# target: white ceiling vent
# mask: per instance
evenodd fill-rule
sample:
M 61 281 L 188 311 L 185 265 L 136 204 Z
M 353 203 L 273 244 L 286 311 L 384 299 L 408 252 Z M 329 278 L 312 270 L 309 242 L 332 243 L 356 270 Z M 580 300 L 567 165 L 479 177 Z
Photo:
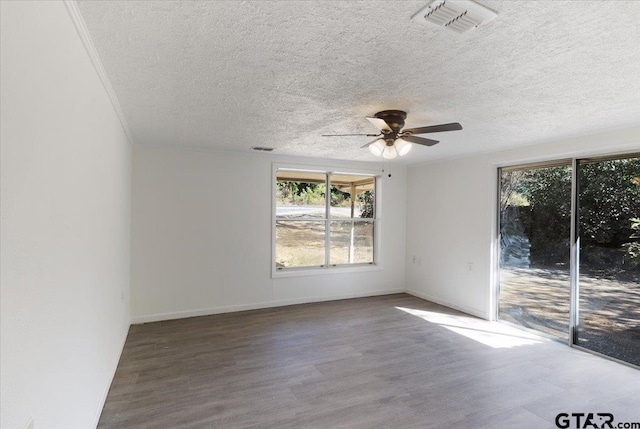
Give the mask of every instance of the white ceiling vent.
M 411 18 L 414 21 L 427 26 L 436 28 L 445 28 L 460 33 L 464 33 L 474 28 L 495 18 L 497 14 L 481 5 L 470 0 L 435 0 L 422 9 Z

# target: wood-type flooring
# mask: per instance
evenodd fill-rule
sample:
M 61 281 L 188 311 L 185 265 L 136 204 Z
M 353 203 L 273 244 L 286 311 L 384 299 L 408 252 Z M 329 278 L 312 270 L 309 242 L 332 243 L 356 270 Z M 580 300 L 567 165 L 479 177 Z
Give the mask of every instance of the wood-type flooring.
M 503 428 L 536 429 L 555 428 L 558 413 L 612 413 L 616 422 L 640 422 L 640 371 L 498 323 L 481 320 L 406 294 L 398 294 L 199 317 L 132 326 L 99 422 L 100 429 L 327 428 Z

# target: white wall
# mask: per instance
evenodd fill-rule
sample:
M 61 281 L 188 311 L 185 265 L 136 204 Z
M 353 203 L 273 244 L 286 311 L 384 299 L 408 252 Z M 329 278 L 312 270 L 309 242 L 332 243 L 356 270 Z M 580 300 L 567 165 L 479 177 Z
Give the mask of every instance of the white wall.
M 133 159 L 132 228 L 132 316 L 134 322 L 156 320 L 342 297 L 362 296 L 402 291 L 404 287 L 404 260 L 406 192 L 406 168 L 395 167 L 392 177 L 382 179 L 382 234 L 383 270 L 370 272 L 326 274 L 311 276 L 271 279 L 271 220 L 272 164 L 278 157 L 222 152 L 199 152 L 191 150 L 135 146 Z M 332 164 L 345 168 L 372 168 L 371 164 L 348 164 L 336 162 Z M 321 162 L 288 158 L 287 163 Z M 375 164 L 373 168 L 380 169 L 381 164 Z
M 63 3 L 46 2 L 0 2 L 1 27 L 1 256 L 1 409 L 0 426 L 4 429 L 22 429 L 30 417 L 34 418 L 34 429 L 83 429 L 95 427 L 129 326 L 130 145 Z
M 511 150 L 477 155 L 469 158 L 430 163 L 410 167 L 408 171 L 407 246 L 407 267 L 406 271 L 407 289 L 412 294 L 485 318 L 493 317 L 494 302 L 492 271 L 494 243 L 496 230 L 497 168 L 503 166 L 557 159 L 595 155 L 640 151 L 640 127 L 579 137 Z M 472 271 L 467 268 L 469 263 L 473 264 Z M 415 254 L 416 264 L 412 259 Z

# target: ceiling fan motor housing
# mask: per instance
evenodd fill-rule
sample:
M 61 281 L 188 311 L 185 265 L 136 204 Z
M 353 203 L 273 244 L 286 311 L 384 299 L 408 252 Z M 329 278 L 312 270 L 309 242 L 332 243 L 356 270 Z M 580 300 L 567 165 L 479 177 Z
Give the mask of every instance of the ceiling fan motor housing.
M 404 126 L 406 117 L 407 116 L 406 112 L 398 110 L 386 110 L 376 113 L 374 116 L 385 121 L 391 129 L 392 131 L 388 133 L 384 133 L 385 135 L 384 139 L 389 143 L 388 140 L 392 140 L 392 145 L 397 136 L 397 135 L 401 130 Z
M 377 139 L 361 147 L 368 147 L 374 155 L 385 157 L 384 154 L 396 153 L 397 155 L 402 156 L 410 151 L 412 143 L 425 146 L 432 146 L 438 143 L 438 140 L 430 139 L 416 136 L 415 134 L 423 134 L 462 130 L 462 126 L 458 123 L 452 123 L 433 125 L 407 129 L 403 130 L 407 113 L 400 110 L 385 110 L 376 113 L 373 117 L 367 115 L 366 119 L 375 127 L 379 130 L 379 134 L 354 134 L 324 135 L 325 136 L 343 136 L 364 135 L 370 137 L 375 137 Z M 386 157 L 390 159 L 394 157 Z

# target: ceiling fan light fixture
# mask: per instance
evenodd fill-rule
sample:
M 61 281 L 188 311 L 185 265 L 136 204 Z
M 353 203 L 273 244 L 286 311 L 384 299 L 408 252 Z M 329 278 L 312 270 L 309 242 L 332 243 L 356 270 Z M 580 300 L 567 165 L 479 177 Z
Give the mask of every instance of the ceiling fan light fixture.
M 370 152 L 376 156 L 382 156 L 385 149 L 387 147 L 385 142 L 384 139 L 378 139 L 373 143 L 369 145 L 369 148 Z
M 375 134 L 322 134 L 326 137 L 355 136 L 360 136 L 375 137 L 374 140 L 360 147 L 363 148 L 368 147 L 371 153 L 376 156 L 391 160 L 399 156 L 407 155 L 410 151 L 413 145 L 432 146 L 440 142 L 437 140 L 415 136 L 422 134 L 436 133 L 462 130 L 462 126 L 458 123 L 450 123 L 403 129 L 405 124 L 406 112 L 398 110 L 385 110 L 376 113 L 373 117 L 366 117 L 375 127 L 379 129 L 379 133 Z
M 407 154 L 411 149 L 412 147 L 412 143 L 406 141 L 400 138 L 399 138 L 395 141 L 394 146 L 395 146 L 399 156 L 403 156 Z
M 398 156 L 398 152 L 394 144 L 391 146 L 386 146 L 382 153 L 382 157 L 386 159 L 393 159 L 397 157 Z

